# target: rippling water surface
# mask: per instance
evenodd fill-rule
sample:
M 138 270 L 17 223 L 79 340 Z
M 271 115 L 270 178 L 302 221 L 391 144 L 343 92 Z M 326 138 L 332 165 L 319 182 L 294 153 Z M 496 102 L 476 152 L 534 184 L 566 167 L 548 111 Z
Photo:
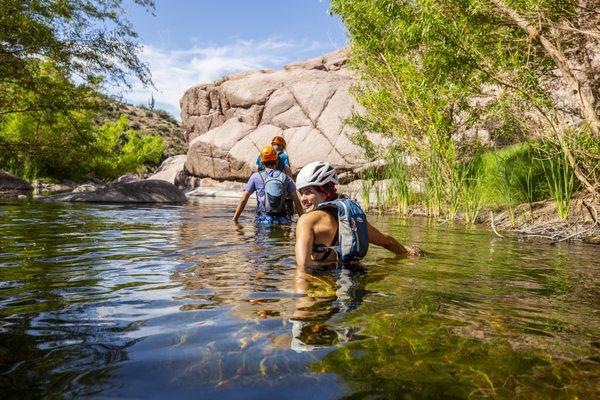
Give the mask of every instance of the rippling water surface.
M 371 216 L 371 221 L 404 242 L 416 243 L 431 253 L 428 258 L 397 258 L 382 249 L 372 248 L 361 270 L 296 274 L 293 256 L 293 228 L 258 229 L 250 221 L 250 213 L 239 226 L 229 222 L 234 206 L 208 200 L 184 206 L 67 205 L 36 203 L 0 203 L 0 398 L 18 397 L 233 398 L 512 398 L 598 398 L 600 374 L 599 247 L 579 245 L 547 246 L 500 239 L 482 229 L 440 225 L 430 221 Z

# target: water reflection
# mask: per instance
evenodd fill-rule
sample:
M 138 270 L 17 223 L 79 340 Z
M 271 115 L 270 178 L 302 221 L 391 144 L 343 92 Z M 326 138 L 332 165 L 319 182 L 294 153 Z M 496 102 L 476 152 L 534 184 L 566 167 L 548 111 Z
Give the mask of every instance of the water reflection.
M 292 256 L 293 228 L 282 226 L 268 228 L 251 224 L 239 224 L 223 227 L 222 237 L 217 231 L 218 227 L 211 229 L 210 235 L 206 235 L 198 223 L 187 227 L 183 224 L 183 238 L 205 238 L 213 240 L 215 232 L 224 242 L 219 250 L 212 250 L 210 256 L 206 256 L 206 251 L 199 252 L 189 251 L 181 257 L 194 267 L 174 273 L 172 279 L 183 283 L 184 293 L 177 298 L 186 302 L 179 309 L 183 311 L 210 309 L 227 306 L 229 315 L 241 321 L 271 320 L 281 325 L 286 333 L 268 334 L 271 341 L 267 351 L 291 349 L 295 351 L 321 350 L 356 338 L 358 329 L 339 328 L 327 324 L 327 320 L 336 315 L 340 317 L 344 313 L 352 310 L 359 306 L 367 292 L 362 281 L 356 280 L 366 272 L 362 270 L 350 271 L 346 270 L 300 273 L 296 271 Z M 263 334 L 253 330 L 250 341 L 254 342 Z M 190 239 L 189 246 L 198 250 L 198 240 Z M 229 245 L 235 247 L 237 251 L 225 251 L 223 247 L 231 249 Z
M 383 398 L 416 397 L 499 397 L 504 398 L 597 397 L 600 366 L 598 356 L 599 297 L 597 249 L 589 246 L 543 246 L 496 239 L 485 230 L 389 217 L 371 218 L 403 241 L 413 241 L 431 253 L 431 258 L 394 258 L 382 249 L 372 248 L 361 269 L 297 273 L 293 258 L 294 227 L 267 229 L 253 225 L 249 214 L 238 226 L 229 221 L 235 205 L 204 201 L 183 207 L 136 207 L 41 204 L 0 205 L 0 389 L 3 397 L 137 397 L 268 398 L 338 398 L 344 396 Z
M 361 279 L 365 272 L 364 268 L 352 270 L 339 268 L 331 271 L 313 271 L 309 273 L 301 271 L 295 271 L 294 292 L 299 296 L 295 299 L 294 306 L 290 318 L 292 325 L 292 338 L 290 346 L 296 352 L 311 351 L 316 349 L 349 342 L 354 339 L 359 339 L 359 327 L 343 327 L 327 323 L 328 319 L 335 315 L 339 318 L 344 314 L 353 310 L 361 304 L 367 292 Z

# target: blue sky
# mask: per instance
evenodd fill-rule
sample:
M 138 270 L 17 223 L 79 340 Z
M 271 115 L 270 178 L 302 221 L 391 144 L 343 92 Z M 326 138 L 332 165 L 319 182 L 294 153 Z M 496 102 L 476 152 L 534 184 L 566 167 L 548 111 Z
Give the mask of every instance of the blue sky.
M 289 62 L 318 56 L 346 45 L 347 41 L 342 23 L 337 17 L 328 15 L 329 0 L 156 0 L 155 16 L 132 4 L 125 6 L 128 18 L 139 35 L 143 50 L 140 58 L 150 66 L 157 91 L 136 84 L 131 90 L 112 91 L 133 104 L 147 104 L 152 91 L 156 100 L 156 106 L 168 110 L 179 119 L 179 99 L 187 88 L 197 84 L 214 80 L 221 76 L 241 71 L 265 68 L 279 68 Z

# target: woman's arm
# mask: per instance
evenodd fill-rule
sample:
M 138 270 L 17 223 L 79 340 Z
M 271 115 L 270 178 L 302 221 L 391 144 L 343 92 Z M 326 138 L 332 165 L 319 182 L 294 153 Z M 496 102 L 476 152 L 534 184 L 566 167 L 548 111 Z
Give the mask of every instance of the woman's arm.
M 396 239 L 391 236 L 384 234 L 367 222 L 368 227 L 368 231 L 369 243 L 384 247 L 386 249 L 399 255 L 407 254 L 414 255 L 418 254 L 415 250 L 410 247 L 406 247 L 400 244 Z
M 300 217 L 304 212 L 301 202 L 296 191 L 290 194 L 290 196 L 294 204 L 296 211 L 297 212 Z
M 248 190 L 245 190 L 237 206 L 236 210 L 232 219 L 233 222 L 237 222 L 239 218 L 239 217 L 243 211 L 251 194 Z

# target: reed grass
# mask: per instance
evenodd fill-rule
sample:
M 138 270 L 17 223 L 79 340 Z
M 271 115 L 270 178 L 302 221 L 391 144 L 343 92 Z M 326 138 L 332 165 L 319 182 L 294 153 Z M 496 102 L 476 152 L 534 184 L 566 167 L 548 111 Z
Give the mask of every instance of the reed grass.
M 445 188 L 443 175 L 441 167 L 442 167 L 439 157 L 434 155 L 430 160 L 429 166 L 426 179 L 425 188 L 423 195 L 426 209 L 428 214 L 434 216 L 438 216 L 442 213 L 445 196 Z
M 409 210 L 409 204 L 411 199 L 410 192 L 410 176 L 406 167 L 402 154 L 395 153 L 388 155 L 386 176 L 388 180 L 387 191 L 388 198 L 387 203 L 400 214 L 408 214 Z
M 465 181 L 463 188 L 462 202 L 464 211 L 464 218 L 466 223 L 473 224 L 475 223 L 484 203 L 484 191 L 482 190 L 482 186 L 479 179 L 476 177 L 474 178 L 470 178 Z
M 520 184 L 521 191 L 524 195 L 524 197 L 528 204 L 529 208 L 530 217 L 533 221 L 533 203 L 535 200 L 534 193 L 533 166 L 529 165 L 526 173 L 518 180 L 519 186 Z
M 373 183 L 373 188 L 375 196 L 375 210 L 379 212 L 381 212 L 383 208 L 384 204 L 384 199 L 382 187 L 383 184 L 381 180 L 378 180 Z
M 452 165 L 451 173 L 451 177 L 449 191 L 449 198 L 447 211 L 448 215 L 448 218 L 452 220 L 456 218 L 461 207 L 462 201 L 464 182 L 465 176 L 462 169 L 459 164 Z
M 483 151 L 467 160 L 451 162 L 433 150 L 426 157 L 429 162 L 420 164 L 426 168 L 415 170 L 408 170 L 401 151 L 390 151 L 386 156 L 386 170 L 383 176 L 377 175 L 375 169 L 368 169 L 359 175 L 362 180 L 361 191 L 366 210 L 388 208 L 405 215 L 413 205 L 418 204 L 431 216 L 444 216 L 451 220 L 460 216 L 468 223 L 475 223 L 483 207 L 505 206 L 509 215 L 512 226 L 516 224 L 517 205 L 526 202 L 529 206 L 529 214 L 533 218 L 533 202 L 551 197 L 557 204 L 557 210 L 562 220 L 568 216 L 569 203 L 574 191 L 576 182 L 565 154 L 561 153 L 561 157 L 548 157 L 548 150 L 543 143 L 532 142 L 513 145 L 499 150 Z M 410 192 L 411 179 L 423 182 L 424 188 L 422 192 Z M 382 178 L 386 179 L 387 188 L 383 189 Z
M 370 211 L 371 207 L 371 191 L 374 185 L 375 179 L 375 174 L 373 169 L 369 168 L 359 173 L 359 177 L 361 182 L 360 192 L 364 211 L 366 212 Z
M 556 160 L 552 158 L 548 158 L 546 163 L 542 164 L 548 186 L 548 189 L 554 200 L 557 208 L 557 212 L 561 220 L 565 220 L 569 214 L 569 209 L 574 187 L 574 175 L 569 165 L 567 155 L 565 151 L 561 151 L 560 157 Z
M 511 222 L 511 226 L 515 226 L 516 217 L 515 212 L 515 208 L 517 204 L 517 199 L 518 193 L 516 193 L 512 184 L 515 178 L 515 173 L 516 169 L 512 166 L 495 151 L 494 156 L 496 158 L 497 172 L 497 179 L 498 183 L 497 190 L 500 195 L 503 199 L 510 217 Z

